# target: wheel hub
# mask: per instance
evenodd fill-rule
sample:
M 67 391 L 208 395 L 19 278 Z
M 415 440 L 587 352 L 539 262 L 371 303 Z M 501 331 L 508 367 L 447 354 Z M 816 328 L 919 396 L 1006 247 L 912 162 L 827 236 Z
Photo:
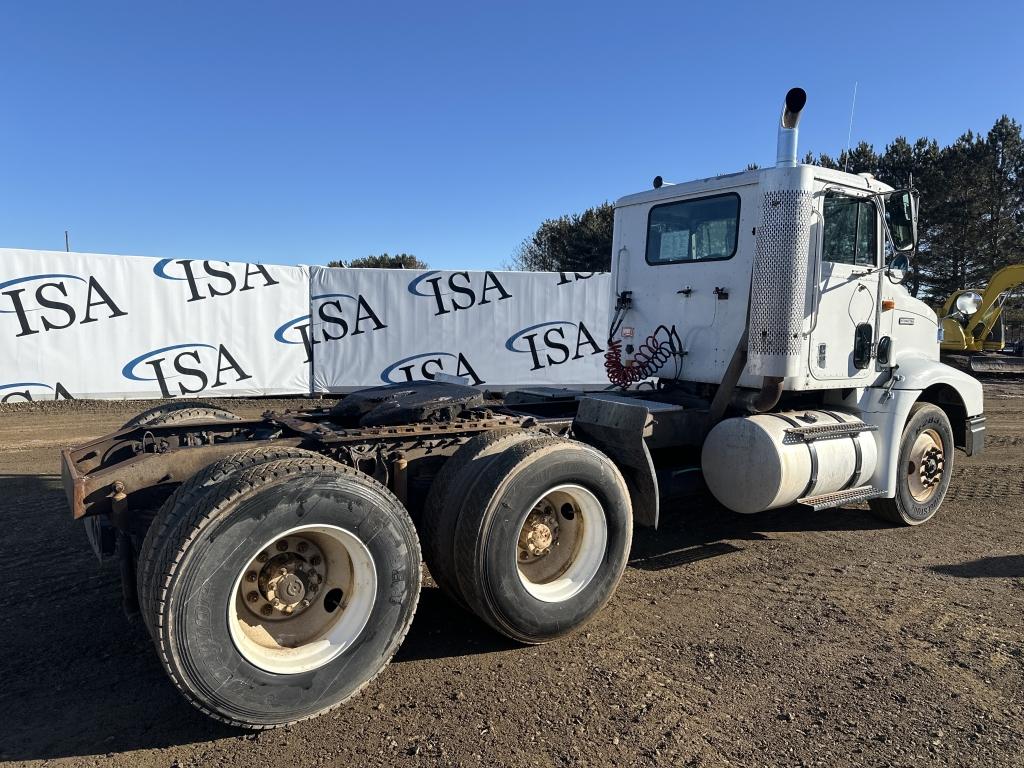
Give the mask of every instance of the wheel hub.
M 944 455 L 940 437 L 934 430 L 928 429 L 921 433 L 916 440 L 911 450 L 907 470 L 909 487 L 912 495 L 919 503 L 927 502 L 934 494 L 943 477 L 944 471 Z
M 324 581 L 326 571 L 322 554 L 316 546 L 302 538 L 280 539 L 259 554 L 248 567 L 242 589 L 248 590 L 244 601 L 252 612 L 269 619 L 282 619 L 294 616 L 304 611 L 314 602 Z
M 515 556 L 521 584 L 534 599 L 550 603 L 564 602 L 586 588 L 599 572 L 607 551 L 608 529 L 606 514 L 598 498 L 586 488 L 573 484 L 553 486 L 534 503 L 524 518 L 516 544 Z
M 931 485 L 938 482 L 941 476 L 943 464 L 943 459 L 942 452 L 937 448 L 933 447 L 926 452 L 920 471 L 923 483 L 926 485 Z
M 520 560 L 529 560 L 535 558 L 542 557 L 550 552 L 550 548 L 558 543 L 558 522 L 556 516 L 549 510 L 538 507 L 531 512 L 520 532 L 519 543 Z
M 259 587 L 262 597 L 277 610 L 284 610 L 301 602 L 312 585 L 314 573 L 305 561 L 294 555 L 280 555 L 271 559 L 261 571 L 259 577 Z
M 363 540 L 347 530 L 334 525 L 312 524 L 282 532 L 253 551 L 248 563 L 236 576 L 234 595 L 226 607 L 226 618 L 234 647 L 246 661 L 263 670 L 277 674 L 294 674 L 321 667 L 348 650 L 364 630 L 377 602 L 377 568 L 372 555 Z

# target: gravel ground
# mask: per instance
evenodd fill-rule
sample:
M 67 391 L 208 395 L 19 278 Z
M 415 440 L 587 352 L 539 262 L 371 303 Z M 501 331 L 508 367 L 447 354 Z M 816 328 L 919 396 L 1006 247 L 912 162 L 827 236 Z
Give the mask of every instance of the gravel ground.
M 639 531 L 622 585 L 610 606 L 579 634 L 545 647 L 518 647 L 450 604 L 428 580 L 411 633 L 390 668 L 347 708 L 310 722 L 260 734 L 241 734 L 209 721 L 185 702 L 165 678 L 141 624 L 129 622 L 120 610 L 117 569 L 92 557 L 82 527 L 70 518 L 60 486 L 56 450 L 111 430 L 152 403 L 49 403 L 0 407 L 0 587 L 7 598 L 0 619 L 0 760 L 14 764 L 162 766 L 344 765 L 363 766 L 704 766 L 899 765 L 1020 766 L 1024 752 L 1024 382 L 987 384 L 989 429 L 985 456 L 958 460 L 948 499 L 936 519 L 918 529 L 886 529 L 859 507 L 815 513 L 795 508 L 742 518 L 706 500 L 664 511 L 661 532 Z M 228 404 L 243 416 L 315 401 L 250 401 Z

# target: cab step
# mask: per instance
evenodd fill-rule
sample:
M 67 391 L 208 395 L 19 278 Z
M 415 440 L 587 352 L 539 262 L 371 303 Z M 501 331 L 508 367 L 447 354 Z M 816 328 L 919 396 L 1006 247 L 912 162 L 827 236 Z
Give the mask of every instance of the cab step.
M 858 502 L 880 497 L 884 495 L 884 490 L 866 485 L 844 490 L 800 498 L 797 503 L 812 507 L 816 511 L 832 508 L 845 504 Z
M 879 427 L 861 422 L 851 423 L 843 423 L 811 425 L 786 429 L 785 435 L 797 438 L 805 442 L 810 442 L 814 440 L 857 435 L 863 432 L 876 431 Z

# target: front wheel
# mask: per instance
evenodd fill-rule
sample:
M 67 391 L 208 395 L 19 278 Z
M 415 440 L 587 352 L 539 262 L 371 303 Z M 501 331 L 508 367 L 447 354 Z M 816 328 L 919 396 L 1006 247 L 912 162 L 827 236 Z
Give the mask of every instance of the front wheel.
M 928 403 L 916 403 L 912 408 L 901 438 L 897 479 L 896 496 L 890 499 L 873 499 L 869 501 L 870 508 L 877 517 L 901 525 L 919 525 L 931 519 L 941 505 L 948 488 L 953 468 L 954 438 L 948 417 L 939 407 Z
M 420 588 L 420 551 L 412 521 L 398 500 L 379 483 L 357 471 L 325 459 L 296 458 L 273 461 L 234 473 L 206 491 L 175 530 L 176 546 L 167 550 L 152 622 L 162 663 L 175 684 L 192 703 L 214 718 L 247 728 L 266 728 L 302 720 L 339 705 L 359 691 L 386 666 L 409 630 Z

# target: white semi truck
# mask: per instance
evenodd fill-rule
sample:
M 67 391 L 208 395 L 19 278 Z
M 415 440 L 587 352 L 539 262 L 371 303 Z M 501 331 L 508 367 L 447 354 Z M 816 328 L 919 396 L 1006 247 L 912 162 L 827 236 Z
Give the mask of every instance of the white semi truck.
M 62 452 L 64 482 L 73 515 L 84 520 L 94 549 L 121 562 L 126 608 L 140 612 L 166 671 L 187 700 L 214 718 L 245 728 L 267 728 L 307 718 L 343 703 L 386 667 L 410 627 L 421 585 L 421 552 L 435 581 L 451 598 L 496 630 L 522 643 L 548 642 L 580 627 L 612 597 L 626 564 L 634 525 L 657 526 L 663 506 L 679 510 L 665 525 L 686 525 L 686 505 L 709 503 L 703 487 L 726 509 L 750 513 L 797 504 L 823 509 L 866 501 L 874 513 L 896 524 L 918 525 L 936 514 L 948 487 L 956 448 L 972 455 L 983 449 L 984 421 L 981 384 L 939 362 L 937 315 L 900 285 L 916 244 L 917 198 L 912 189 L 895 190 L 873 179 L 796 163 L 797 131 L 806 95 L 793 88 L 781 113 L 776 166 L 674 185 L 660 183 L 616 203 L 613 262 L 615 311 L 610 323 L 606 363 L 611 388 L 597 393 L 540 387 L 496 394 L 453 382 L 427 381 L 361 390 L 324 409 L 245 420 L 204 403 L 180 402 L 145 411 L 115 433 Z

